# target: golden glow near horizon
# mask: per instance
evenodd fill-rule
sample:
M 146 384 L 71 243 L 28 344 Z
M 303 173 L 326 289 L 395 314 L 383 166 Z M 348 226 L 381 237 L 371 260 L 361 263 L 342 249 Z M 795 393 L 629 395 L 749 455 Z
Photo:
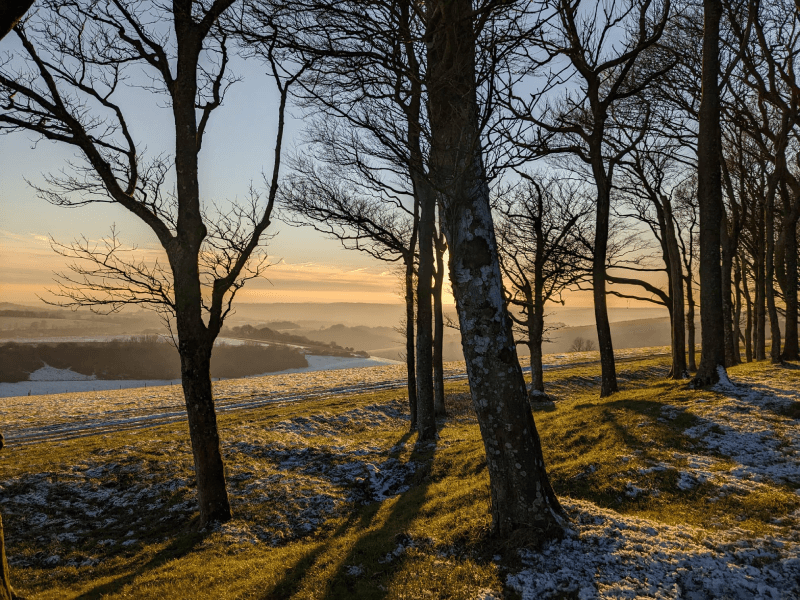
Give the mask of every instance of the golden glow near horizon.
M 247 282 L 237 295 L 237 302 L 258 303 L 328 303 L 337 302 L 383 304 L 403 304 L 403 263 L 382 263 L 359 253 L 342 249 L 337 243 L 319 239 L 316 244 L 297 245 L 281 243 L 279 249 L 287 258 L 271 256 L 272 265 L 265 271 L 264 277 Z M 0 229 L 0 300 L 20 304 L 41 304 L 39 298 L 54 299 L 46 290 L 56 288 L 53 272 L 65 270 L 69 261 L 53 253 L 48 236 L 36 233 L 22 234 Z M 591 291 L 565 293 L 566 308 L 588 308 L 593 305 Z M 164 254 L 156 243 L 138 246 L 138 256 L 151 259 Z M 609 297 L 609 307 L 655 307 L 649 303 Z M 446 280 L 444 304 L 453 306 L 454 300 Z M 296 260 L 292 256 L 303 258 L 313 256 L 315 260 Z M 288 242 L 295 236 L 287 235 L 283 242 Z M 329 262 L 319 260 L 326 256 Z

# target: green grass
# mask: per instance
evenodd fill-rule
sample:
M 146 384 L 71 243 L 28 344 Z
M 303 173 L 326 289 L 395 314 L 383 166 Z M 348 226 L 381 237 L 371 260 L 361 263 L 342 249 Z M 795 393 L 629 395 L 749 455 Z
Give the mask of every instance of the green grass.
M 501 590 L 506 568 L 513 568 L 512 552 L 490 536 L 489 485 L 482 441 L 469 405 L 465 382 L 447 384 L 450 416 L 443 424 L 436 447 L 415 448 L 415 436 L 406 432 L 407 421 L 389 418 L 377 426 L 367 426 L 355 419 L 306 437 L 273 428 L 281 421 L 324 414 L 332 418 L 360 408 L 406 400 L 402 393 L 393 391 L 274 405 L 220 415 L 219 421 L 235 518 L 230 527 L 271 536 L 275 543 L 252 543 L 225 530 L 209 533 L 196 531 L 196 513 L 169 510 L 192 500 L 192 462 L 185 423 L 81 438 L 54 444 L 23 447 L 3 454 L 0 469 L 4 495 L 29 493 L 36 488 L 30 474 L 42 474 L 58 490 L 68 490 L 74 465 L 83 463 L 83 469 L 116 464 L 88 482 L 110 498 L 142 488 L 142 477 L 148 477 L 162 504 L 158 508 L 105 512 L 117 521 L 106 525 L 86 515 L 87 507 L 76 507 L 70 514 L 75 526 L 88 531 L 77 545 L 57 540 L 56 535 L 69 529 L 29 527 L 20 515 L 4 513 L 9 555 L 28 558 L 30 566 L 12 565 L 12 578 L 19 591 L 31 598 L 283 598 L 324 599 L 475 598 L 481 590 Z M 724 495 L 709 501 L 718 491 L 711 481 L 685 491 L 677 487 L 679 472 L 691 454 L 711 457 L 714 469 L 724 471 L 732 465 L 725 457 L 711 455 L 683 431 L 700 421 L 695 409 L 698 399 L 716 401 L 716 392 L 688 390 L 687 383 L 665 380 L 665 359 L 626 362 L 621 366 L 622 391 L 605 400 L 598 397 L 599 366 L 593 365 L 547 371 L 548 391 L 558 398 L 557 409 L 535 413 L 553 486 L 560 498 L 587 501 L 623 514 L 674 524 L 689 524 L 706 530 L 740 528 L 747 535 L 779 534 L 794 524 L 776 525 L 774 519 L 800 509 L 800 498 L 791 487 L 765 483 L 747 492 Z M 347 501 L 354 487 L 332 485 L 315 471 L 282 468 L 274 450 L 317 452 L 315 461 L 329 469 L 340 467 L 357 455 L 376 464 L 391 458 L 416 465 L 407 491 L 382 502 L 363 503 Z M 278 521 L 298 517 L 298 498 L 310 498 L 319 491 L 335 504 L 321 524 L 306 534 L 288 536 Z M 757 362 L 730 369 L 731 377 L 766 379 L 776 386 L 797 390 L 796 370 Z M 96 558 L 92 566 L 42 566 L 35 554 Z M 123 540 L 129 527 L 136 527 L 136 544 L 97 546 L 106 539 Z M 775 418 L 797 419 L 795 404 Z M 47 503 L 33 511 L 56 518 Z M 649 493 L 628 495 L 632 485 Z M 505 556 L 499 565 L 491 559 L 497 552 Z M 668 419 L 662 409 L 667 405 L 675 408 Z M 169 481 L 183 482 L 166 492 Z

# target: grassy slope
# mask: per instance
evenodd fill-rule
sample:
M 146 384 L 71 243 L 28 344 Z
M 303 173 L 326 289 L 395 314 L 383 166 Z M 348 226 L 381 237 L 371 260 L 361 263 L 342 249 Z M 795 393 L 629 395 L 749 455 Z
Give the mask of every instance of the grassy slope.
M 451 412 L 436 447 L 417 449 L 398 408 L 401 395 L 396 391 L 266 407 L 222 416 L 220 423 L 236 520 L 205 537 L 193 530 L 191 457 L 184 424 L 78 439 L 47 447 L 35 446 L 9 451 L 0 461 L 0 477 L 6 498 L 26 498 L 29 509 L 2 504 L 15 584 L 32 598 L 416 598 L 423 597 L 476 598 L 482 590 L 501 590 L 506 568 L 514 570 L 513 553 L 488 536 L 488 483 L 481 439 L 469 407 L 464 382 L 448 385 Z M 627 515 L 718 530 L 736 527 L 753 535 L 790 535 L 774 518 L 798 510 L 800 498 L 789 485 L 766 484 L 710 502 L 711 483 L 684 490 L 676 485 L 684 452 L 704 452 L 683 431 L 700 420 L 692 411 L 699 398 L 714 403 L 717 392 L 690 392 L 684 383 L 664 380 L 664 360 L 626 362 L 622 367 L 623 391 L 608 399 L 597 399 L 598 366 L 584 366 L 546 372 L 552 392 L 561 399 L 556 410 L 535 413 L 554 487 L 561 497 L 588 501 Z M 408 491 L 380 502 L 362 503 L 366 472 L 348 483 L 329 475 L 337 469 L 367 464 L 408 466 L 415 464 Z M 730 376 L 759 377 L 797 390 L 796 371 L 761 363 L 733 368 Z M 659 492 L 631 496 L 631 486 Z M 665 405 L 678 408 L 673 418 L 663 418 Z M 671 463 L 670 469 L 648 470 L 654 463 Z M 798 417 L 797 403 L 789 408 L 789 419 Z M 100 507 L 103 511 L 94 518 L 85 517 Z M 498 553 L 510 562 L 491 560 Z M 724 458 L 713 468 L 725 468 Z M 76 532 L 75 543 L 65 533 Z

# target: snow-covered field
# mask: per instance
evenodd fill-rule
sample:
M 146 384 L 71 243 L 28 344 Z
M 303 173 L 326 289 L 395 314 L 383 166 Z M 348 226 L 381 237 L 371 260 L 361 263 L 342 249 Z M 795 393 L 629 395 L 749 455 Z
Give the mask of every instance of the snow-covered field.
M 19 396 L 32 396 L 93 391 L 119 390 L 133 388 L 147 388 L 180 384 L 180 380 L 99 380 L 92 376 L 85 376 L 67 369 L 57 369 L 47 365 L 30 374 L 29 381 L 10 383 L 0 383 L 0 398 Z M 291 369 L 260 375 L 254 377 L 292 373 L 368 367 L 398 364 L 400 362 L 382 358 L 358 358 L 306 355 L 308 367 Z

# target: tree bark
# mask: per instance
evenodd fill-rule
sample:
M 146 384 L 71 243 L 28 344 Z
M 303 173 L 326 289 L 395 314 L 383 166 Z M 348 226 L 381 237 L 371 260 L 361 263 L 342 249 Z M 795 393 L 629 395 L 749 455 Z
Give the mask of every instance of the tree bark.
M 0 600 L 12 600 L 14 594 L 10 582 L 10 576 L 4 544 L 4 535 L 3 528 L 2 517 L 0 514 Z
M 434 306 L 434 338 L 433 342 L 434 404 L 435 413 L 437 417 L 447 416 L 445 402 L 443 364 L 443 346 L 444 328 L 442 299 L 444 275 L 444 254 L 447 248 L 443 233 L 435 235 L 436 267 L 433 292 Z
M 775 274 L 774 263 L 775 245 L 774 230 L 775 216 L 774 212 L 775 196 L 775 189 L 771 188 L 772 193 L 768 193 L 765 214 L 765 238 L 766 243 L 765 254 L 765 293 L 770 325 L 771 340 L 770 345 L 770 359 L 772 363 L 781 363 L 781 334 L 775 300 L 775 290 L 774 286 Z
M 3 528 L 2 517 L 0 514 L 0 600 L 12 600 L 14 596 L 10 581 L 10 575 L 4 543 L 4 533 Z M 0 451 L 4 446 L 4 438 L 1 432 L 0 435 Z
M 687 329 L 688 361 L 688 369 L 692 372 L 697 371 L 696 354 L 696 339 L 695 316 L 695 311 L 694 290 L 692 278 L 692 274 L 688 273 L 686 277 L 687 305 L 687 311 L 686 315 Z
M 222 522 L 230 520 L 231 512 L 227 491 L 210 376 L 210 361 L 213 342 L 203 329 L 198 309 L 197 320 L 193 322 L 187 315 L 178 314 L 177 323 L 182 383 L 187 412 L 197 483 L 201 530 L 213 521 Z M 176 274 L 176 299 L 184 294 L 179 293 L 179 280 Z
M 537 398 L 535 392 L 545 393 L 543 377 L 543 360 L 542 343 L 544 324 L 543 316 L 540 311 L 535 313 L 528 318 L 528 328 L 531 375 L 530 399 L 537 402 L 542 398 Z
M 722 304 L 722 285 L 720 239 L 720 224 L 723 218 L 722 205 L 721 173 L 719 159 L 721 146 L 719 80 L 719 36 L 722 5 L 721 0 L 704 0 L 704 25 L 702 71 L 702 94 L 699 113 L 698 148 L 698 188 L 700 235 L 701 324 L 702 332 L 701 361 L 693 382 L 695 388 L 719 382 L 720 374 L 725 368 L 725 340 L 723 315 L 719 308 Z
M 738 253 L 733 256 L 735 260 L 734 269 L 734 288 L 735 292 L 734 313 L 734 319 L 733 323 L 734 327 L 735 351 L 736 364 L 740 364 L 742 361 L 740 347 L 740 341 L 745 341 L 741 331 L 742 295 L 742 291 L 741 287 L 742 281 L 742 271 L 740 262 L 738 258 Z
M 597 189 L 597 204 L 595 230 L 595 239 L 592 269 L 593 299 L 601 364 L 601 382 L 600 397 L 606 397 L 618 391 L 613 346 L 608 315 L 606 296 L 606 264 L 610 207 L 610 186 L 600 150 L 602 145 L 602 128 L 598 128 L 594 135 L 600 139 L 592 145 L 592 168 Z
M 33 4 L 35 0 L 4 0 L 0 6 L 0 41 L 16 26 Z
M 785 336 L 782 354 L 783 360 L 789 360 L 793 361 L 800 360 L 800 345 L 798 339 L 798 303 L 797 299 L 798 277 L 797 216 L 791 211 L 787 211 L 783 224 L 782 237 L 784 252 L 785 275 L 784 296 L 786 312 L 785 319 Z
M 732 292 L 733 284 L 732 280 L 733 258 L 735 251 L 735 242 L 732 238 L 728 229 L 727 218 L 723 218 L 720 227 L 721 251 L 722 305 L 721 304 L 724 327 L 725 353 L 725 366 L 730 367 L 738 364 L 737 357 L 738 340 L 735 335 L 733 319 L 733 313 Z
M 756 317 L 754 337 L 755 355 L 755 360 L 766 360 L 766 336 L 765 265 L 765 209 L 762 205 L 759 211 L 757 223 L 758 230 L 756 248 L 757 255 L 754 259 L 756 272 L 755 277 L 755 303 Z
M 432 355 L 433 343 L 432 284 L 434 253 L 433 242 L 435 223 L 435 199 L 427 183 L 422 181 L 420 176 L 414 186 L 420 202 L 420 215 L 418 239 L 419 249 L 419 261 L 417 285 L 417 318 L 416 353 L 417 395 L 417 419 L 418 441 L 433 441 L 436 437 L 436 424 L 433 391 L 433 359 Z
M 684 379 L 688 377 L 686 358 L 686 327 L 684 309 L 683 275 L 681 265 L 680 251 L 677 240 L 670 199 L 664 195 L 662 205 L 664 214 L 665 240 L 667 246 L 669 262 L 672 306 L 671 315 L 671 333 L 672 361 L 671 378 L 676 379 Z
M 201 291 L 198 257 L 207 231 L 201 211 L 198 172 L 199 145 L 196 109 L 198 57 L 202 46 L 202 38 L 186 4 L 180 7 L 176 4 L 174 11 L 174 23 L 177 39 L 177 76 L 171 85 L 172 109 L 175 126 L 175 163 L 178 206 L 176 236 L 165 248 L 170 262 L 175 286 L 176 319 L 183 388 L 187 411 L 197 481 L 201 529 L 213 521 L 226 521 L 231 518 L 210 379 L 210 360 L 214 337 L 202 319 L 203 298 Z
M 745 356 L 748 363 L 753 361 L 753 346 L 752 342 L 753 328 L 753 305 L 752 298 L 750 293 L 747 275 L 747 265 L 742 251 L 739 261 L 741 269 L 742 285 L 742 291 L 745 299 L 746 313 L 746 320 L 744 337 L 745 339 Z
M 545 243 L 542 220 L 542 215 L 544 214 L 543 195 L 537 194 L 537 213 L 539 217 L 535 223 L 536 247 L 536 253 L 534 259 L 534 276 L 533 289 L 526 289 L 526 301 L 529 308 L 528 322 L 529 332 L 528 330 L 532 384 L 530 390 L 530 399 L 535 400 L 542 400 L 536 397 L 535 392 L 545 393 L 543 377 L 542 350 L 544 323 L 544 281 Z
M 406 325 L 405 331 L 406 339 L 407 388 L 408 392 L 410 416 L 410 430 L 414 431 L 417 427 L 417 394 L 415 348 L 415 330 L 414 323 L 415 319 L 414 302 L 414 254 L 413 249 L 416 244 L 416 226 L 412 235 L 411 251 L 404 258 L 406 264 L 405 277 Z
M 504 537 L 519 529 L 529 530 L 542 539 L 563 535 L 563 512 L 550 485 L 545 468 L 541 445 L 529 404 L 512 334 L 512 324 L 505 305 L 487 182 L 482 159 L 476 86 L 475 39 L 472 2 L 468 0 L 428 0 L 428 83 L 431 136 L 431 165 L 442 200 L 444 227 L 450 253 L 450 274 L 459 320 L 470 389 L 485 448 L 490 482 L 493 530 Z
M 35 0 L 5 0 L 0 7 L 0 41 L 4 38 L 22 18 L 32 5 Z M 11 600 L 14 596 L 10 581 L 10 576 L 4 544 L 4 534 L 2 521 L 2 517 L 0 514 L 0 600 Z M 4 447 L 4 442 L 2 434 L 0 434 L 0 450 Z

